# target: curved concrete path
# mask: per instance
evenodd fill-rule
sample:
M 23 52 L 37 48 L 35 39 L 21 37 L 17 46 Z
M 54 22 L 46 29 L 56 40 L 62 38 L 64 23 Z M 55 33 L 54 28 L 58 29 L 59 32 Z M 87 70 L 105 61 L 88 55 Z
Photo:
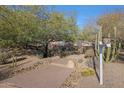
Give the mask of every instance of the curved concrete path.
M 48 65 L 50 66 L 44 66 L 46 67 L 36 69 L 25 73 L 20 74 L 16 76 L 14 76 L 14 77 L 4 81 L 17 87 L 30 88 L 56 88 L 60 86 L 69 75 L 73 70 L 73 69 L 68 68 L 64 67 L 60 67 L 52 65 Z
M 40 68 L 40 66 L 36 69 L 22 73 L 18 74 L 15 76 L 6 80 L 2 81 L 1 85 L 0 86 L 1 87 L 14 87 L 31 88 L 57 88 L 61 86 L 66 79 L 74 70 L 73 65 L 74 67 L 74 63 L 72 62 L 77 62 L 79 60 L 83 59 L 83 55 L 70 55 L 72 56 L 68 56 L 63 58 L 52 59 L 50 58 L 52 63 L 48 65 L 42 66 Z

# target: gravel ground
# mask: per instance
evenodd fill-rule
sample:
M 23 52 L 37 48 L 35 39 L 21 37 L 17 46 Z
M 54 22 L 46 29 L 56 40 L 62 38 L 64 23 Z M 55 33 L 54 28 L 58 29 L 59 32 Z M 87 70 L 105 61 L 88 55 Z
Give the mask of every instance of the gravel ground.
M 85 76 L 81 77 L 78 71 L 78 69 L 75 69 L 66 79 L 65 77 L 65 81 L 61 84 L 62 85 L 57 87 L 59 87 L 74 88 L 72 87 L 81 88 L 124 88 L 124 53 L 121 53 L 120 60 L 116 61 L 118 62 L 106 63 L 104 65 L 104 85 L 99 85 L 99 79 L 98 81 L 99 72 L 99 68 L 98 70 L 99 64 L 97 64 L 99 63 L 95 64 L 97 69 L 96 70 L 96 71 L 98 75 L 97 77 L 97 75 L 91 76 Z M 86 59 L 84 59 L 84 55 L 72 55 L 62 58 L 56 57 L 44 59 L 41 60 L 45 62 L 50 61 L 58 66 L 59 69 L 60 67 L 65 65 L 66 67 L 67 62 L 71 60 L 71 61 L 75 62 L 79 62 L 80 64 L 84 64 L 84 66 L 87 65 L 93 68 L 94 67 L 92 63 L 91 65 L 92 62 L 88 64 L 85 64 Z M 9 82 L 4 82 L 6 83 L 0 84 L 0 87 L 6 87 L 4 86 L 9 87 L 18 87 L 13 84 L 13 82 L 7 83 Z M 32 78 L 34 75 L 35 74 L 32 74 Z M 39 74 L 35 73 L 36 74 L 35 76 Z M 62 65 L 59 65 L 57 64 L 61 64 Z M 50 65 L 53 66 L 53 64 Z M 43 73 L 41 76 L 42 77 Z M 39 79 L 40 81 L 40 78 Z M 47 87 L 47 84 L 46 85 Z
M 116 62 L 112 63 L 108 63 L 104 64 L 104 85 L 100 86 L 102 85 L 99 85 L 99 81 L 96 75 L 87 77 L 82 77 L 82 79 L 80 81 L 79 85 L 76 87 L 83 88 L 124 88 L 124 65 L 123 63 L 119 63 Z

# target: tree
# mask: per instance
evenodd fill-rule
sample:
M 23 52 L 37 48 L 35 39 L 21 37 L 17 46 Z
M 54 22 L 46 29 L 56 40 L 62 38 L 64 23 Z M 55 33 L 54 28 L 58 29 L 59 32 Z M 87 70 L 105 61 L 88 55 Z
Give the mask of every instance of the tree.
M 53 40 L 70 41 L 75 41 L 77 36 L 77 30 L 78 30 L 75 19 L 73 16 L 64 17 L 66 16 L 62 13 L 51 10 L 47 7 L 43 6 L 0 6 L 0 13 L 1 11 L 0 18 L 0 45 L 4 47 L 23 47 L 29 44 L 30 43 L 34 44 L 35 43 L 39 44 L 43 44 L 44 50 L 42 51 L 46 54 L 44 55 L 47 56 L 48 46 L 49 42 Z
M 114 35 L 114 27 L 118 28 L 117 29 L 117 38 L 119 38 L 123 39 L 123 34 L 124 30 L 123 32 L 124 26 L 124 13 L 122 12 L 114 12 L 106 14 L 105 14 L 99 17 L 99 18 L 97 22 L 98 25 L 102 26 L 103 35 L 106 36 L 107 36 L 108 33 L 110 33 L 113 38 Z
M 74 41 L 75 35 L 76 37 L 76 33 L 75 31 L 77 30 L 77 26 L 75 25 L 74 21 L 70 20 L 72 18 L 68 17 L 70 18 L 65 18 L 65 17 L 62 13 L 56 12 L 50 12 L 52 13 L 48 13 L 47 18 L 43 20 L 42 18 L 41 25 L 41 31 L 39 33 L 41 34 L 38 34 L 43 36 L 39 36 L 41 40 L 40 41 L 44 42 L 45 50 L 45 56 L 47 56 L 48 46 L 49 42 L 53 40 L 66 41 Z
M 96 33 L 98 33 L 97 30 L 96 26 L 95 25 L 90 23 L 91 24 L 88 24 L 84 27 L 82 32 L 79 33 L 79 39 L 82 40 L 91 41 L 95 40 Z
M 111 60 L 115 59 L 119 52 L 120 48 L 120 44 L 122 43 L 124 31 L 123 32 L 124 26 L 123 27 L 124 23 L 124 13 L 122 12 L 112 12 L 114 13 L 110 13 L 100 16 L 97 22 L 97 24 L 101 26 L 102 28 L 103 37 L 105 37 L 109 36 L 112 42 L 111 43 L 111 48 L 107 48 L 107 52 L 106 50 L 105 52 L 106 56 L 105 54 L 106 60 L 104 61 L 108 62 L 113 61 Z
M 17 46 L 21 46 L 22 44 L 22 46 L 28 42 L 32 41 L 34 37 L 36 31 L 38 30 L 39 26 L 39 21 L 37 17 L 30 12 L 18 11 L 13 11 L 10 9 L 4 6 L 1 6 L 0 9 L 1 12 L 0 19 L 1 20 L 0 25 L 1 26 L 0 31 L 1 42 L 3 42 L 3 41 L 12 45 L 16 47 Z M 8 42 L 12 41 L 11 42 L 11 43 Z M 5 45 L 8 46 L 10 45 Z

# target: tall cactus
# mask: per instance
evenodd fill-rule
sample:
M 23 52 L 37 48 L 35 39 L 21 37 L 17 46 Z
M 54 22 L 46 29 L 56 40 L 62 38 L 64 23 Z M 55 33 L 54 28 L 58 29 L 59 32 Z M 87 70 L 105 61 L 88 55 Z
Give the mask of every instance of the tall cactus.
M 102 33 L 102 25 L 100 28 L 99 37 L 99 41 L 101 41 L 102 43 L 103 39 L 102 36 L 103 38 Z M 102 50 L 103 58 L 103 62 L 105 62 L 105 57 L 104 52 L 105 54 L 105 48 L 103 46 Z
M 102 26 L 100 26 L 100 30 L 98 34 L 98 51 L 100 51 L 99 46 L 100 41 L 102 41 Z
M 106 56 L 106 60 L 105 60 L 108 64 L 110 61 L 111 51 L 111 47 L 107 47 Z M 108 35 L 108 38 L 110 38 L 110 32 Z
M 120 51 L 121 47 L 121 43 L 119 41 L 118 48 L 118 54 Z
M 96 38 L 95 45 L 95 53 L 98 59 L 99 59 L 99 43 L 98 45 L 99 41 L 99 37 L 98 39 L 99 35 L 100 34 L 96 34 Z
M 117 30 L 116 27 L 114 27 L 114 37 L 113 38 L 114 38 L 114 40 L 113 43 L 111 44 L 111 47 L 106 47 L 106 49 L 105 48 L 102 50 L 102 53 L 103 53 L 103 60 L 105 62 L 108 63 L 115 59 L 118 54 L 119 51 L 120 51 L 121 43 L 117 43 L 117 38 L 116 38 L 117 37 Z M 98 35 L 96 35 L 96 41 L 98 46 L 97 46 L 97 51 L 98 53 L 97 53 L 97 56 L 99 56 L 99 44 L 98 43 L 99 43 L 99 41 L 102 41 L 102 27 L 100 27 L 100 31 L 99 32 Z M 110 39 L 110 33 L 108 33 L 108 37 Z M 95 49 L 96 49 L 96 46 Z M 99 58 L 99 57 L 98 57 Z M 99 60 L 99 59 L 98 60 Z
M 117 52 L 116 54 L 117 50 L 116 52 L 117 47 L 116 40 L 116 36 L 117 30 L 115 26 L 114 29 L 114 39 L 112 52 L 112 60 L 114 60 L 116 56 Z
M 95 45 L 95 52 L 98 48 L 98 34 L 96 34 Z

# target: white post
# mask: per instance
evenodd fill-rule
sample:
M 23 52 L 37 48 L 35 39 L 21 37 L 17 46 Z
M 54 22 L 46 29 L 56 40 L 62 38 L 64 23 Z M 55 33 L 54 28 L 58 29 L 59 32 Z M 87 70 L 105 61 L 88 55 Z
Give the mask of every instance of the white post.
M 103 62 L 102 58 L 103 60 L 102 55 L 102 51 L 103 45 L 101 43 L 100 48 L 100 74 L 99 72 L 100 76 L 100 85 L 103 85 Z

